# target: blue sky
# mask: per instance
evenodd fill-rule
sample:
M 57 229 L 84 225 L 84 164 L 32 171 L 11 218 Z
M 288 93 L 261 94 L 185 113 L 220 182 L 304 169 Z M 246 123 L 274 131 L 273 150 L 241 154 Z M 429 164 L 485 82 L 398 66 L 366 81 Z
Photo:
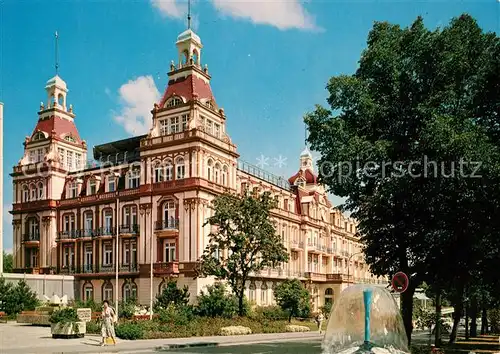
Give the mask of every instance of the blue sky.
M 266 169 L 276 174 L 288 177 L 297 171 L 298 156 L 304 147 L 304 126 L 301 117 L 317 103 L 326 104 L 326 81 L 333 75 L 353 73 L 373 21 L 387 21 L 407 26 L 420 14 L 428 27 L 445 26 L 453 16 L 466 12 L 475 17 L 484 30 L 498 32 L 500 28 L 500 2 L 495 0 L 457 1 L 326 1 L 275 0 L 266 3 L 253 0 L 195 0 L 192 6 L 194 28 L 201 38 L 204 46 L 201 57 L 203 64 L 208 64 L 212 79 L 212 88 L 218 104 L 224 108 L 227 115 L 227 129 L 244 160 L 256 165 L 258 156 L 268 157 Z M 5 0 L 0 3 L 0 101 L 4 101 L 4 247 L 12 248 L 12 228 L 7 211 L 11 208 L 12 186 L 9 174 L 23 154 L 22 140 L 33 131 L 40 102 L 46 101 L 45 82 L 54 75 L 54 33 L 58 30 L 60 75 L 69 84 L 68 102 L 73 105 L 80 136 L 89 144 L 89 158 L 94 145 L 144 132 L 150 121 L 149 113 L 155 100 L 165 89 L 170 60 L 177 59 L 175 44 L 176 36 L 186 28 L 186 1 L 117 1 L 27 1 Z M 275 159 L 280 155 L 286 158 L 286 166 L 274 166 Z

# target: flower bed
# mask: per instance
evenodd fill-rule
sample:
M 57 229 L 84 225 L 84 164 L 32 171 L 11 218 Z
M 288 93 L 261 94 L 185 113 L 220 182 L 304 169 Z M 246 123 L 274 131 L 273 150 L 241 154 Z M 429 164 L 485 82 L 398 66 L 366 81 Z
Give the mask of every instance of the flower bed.
M 197 317 L 183 325 L 177 325 L 173 323 L 162 323 L 158 320 L 148 321 L 137 321 L 131 320 L 120 322 L 116 327 L 116 333 L 118 338 L 130 340 L 141 339 L 183 338 L 185 337 L 208 336 L 216 336 L 221 335 L 221 329 L 225 327 L 241 326 L 249 328 L 253 334 L 262 333 L 283 333 L 287 332 L 287 328 L 290 324 L 285 320 L 268 320 L 245 318 L 234 318 L 230 319 L 218 318 Z M 313 331 L 317 330 L 317 325 L 311 322 L 292 321 L 291 325 L 299 325 L 307 327 Z M 91 322 L 87 324 L 87 333 L 91 333 L 98 332 L 100 328 L 97 324 Z

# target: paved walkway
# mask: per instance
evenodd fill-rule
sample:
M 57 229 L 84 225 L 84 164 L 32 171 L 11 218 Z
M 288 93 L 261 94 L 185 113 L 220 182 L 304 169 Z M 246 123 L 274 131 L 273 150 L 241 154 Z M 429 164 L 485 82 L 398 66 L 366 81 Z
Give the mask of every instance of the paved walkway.
M 67 354 L 80 353 L 106 353 L 110 352 L 129 353 L 149 352 L 153 349 L 170 345 L 197 343 L 217 343 L 221 345 L 250 344 L 277 341 L 314 340 L 318 340 L 323 337 L 317 332 L 293 333 L 267 334 L 259 334 L 236 336 L 195 337 L 187 338 L 164 339 L 129 341 L 119 340 L 117 346 L 99 347 L 100 337 L 93 335 L 87 335 L 81 339 L 52 339 L 49 327 L 37 327 L 12 323 L 0 324 L 0 353 L 19 354 L 33 354 L 38 353 L 42 354 L 63 353 Z

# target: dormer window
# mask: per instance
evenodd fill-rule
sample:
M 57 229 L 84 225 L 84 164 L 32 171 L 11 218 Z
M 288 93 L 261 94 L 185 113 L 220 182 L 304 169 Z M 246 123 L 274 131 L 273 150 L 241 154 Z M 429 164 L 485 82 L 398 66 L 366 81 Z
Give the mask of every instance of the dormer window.
M 168 108 L 169 108 L 181 105 L 183 104 L 183 101 L 178 97 L 172 97 L 167 103 L 165 107 Z
M 72 143 L 76 143 L 76 141 L 74 137 L 70 135 L 68 135 L 64 137 L 64 141 L 65 140 Z
M 140 183 L 140 170 L 138 169 L 133 170 L 129 171 L 128 176 L 128 188 L 131 189 L 138 188 Z
M 116 190 L 116 178 L 113 176 L 109 176 L 108 179 L 107 188 L 107 192 L 115 192 Z
M 87 195 L 93 195 L 97 193 L 97 183 L 95 179 L 91 179 L 89 182 L 89 186 Z
M 68 194 L 69 198 L 76 198 L 77 196 L 77 186 L 76 182 L 69 182 L 68 189 Z
M 206 105 L 206 106 L 212 109 L 214 108 L 213 102 L 210 100 L 209 100 L 205 103 Z
M 306 184 L 305 180 L 301 178 L 299 178 L 298 180 L 297 178 L 296 184 L 297 186 L 302 187 L 304 188 Z
M 32 141 L 36 141 L 45 139 L 45 136 L 43 132 L 39 131 L 40 132 L 35 133 L 32 138 Z

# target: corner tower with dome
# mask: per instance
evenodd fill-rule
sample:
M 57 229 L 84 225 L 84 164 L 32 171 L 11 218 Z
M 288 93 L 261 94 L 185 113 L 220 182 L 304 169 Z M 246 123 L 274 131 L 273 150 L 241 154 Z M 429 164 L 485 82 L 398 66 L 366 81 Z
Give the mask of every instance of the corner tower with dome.
M 189 28 L 178 36 L 175 43 L 177 60 L 170 62 L 168 83 L 159 101 L 151 104 L 151 127 L 147 134 L 116 141 L 105 142 L 93 148 L 93 158 L 87 158 L 87 146 L 78 133 L 72 106 L 67 103 L 68 90 L 65 82 L 57 75 L 46 83 L 47 101 L 41 104 L 34 130 L 26 138 L 24 155 L 12 172 L 14 193 L 13 216 L 15 272 L 71 274 L 75 276 L 76 298 L 85 301 L 121 301 L 136 297 L 141 304 L 148 305 L 172 277 L 178 280 L 179 286 L 187 285 L 193 302 L 205 286 L 214 282 L 212 278 L 195 278 L 197 263 L 209 241 L 210 228 L 203 223 L 213 212 L 210 206 L 213 199 L 222 192 L 239 193 L 248 189 L 256 193 L 270 191 L 279 204 L 272 214 L 279 234 L 290 255 L 289 263 L 251 275 L 246 294 L 249 300 L 259 305 L 274 304 L 273 288 L 286 278 L 298 278 L 311 289 L 314 310 L 334 299 L 342 288 L 353 282 L 383 282 L 371 275 L 361 255 L 356 256 L 361 247 L 353 221 L 331 206 L 324 188 L 318 183 L 311 153 L 306 149 L 300 156 L 297 173 L 288 180 L 273 175 L 243 161 L 226 131 L 226 125 L 230 120 L 216 100 L 210 85 L 211 76 L 202 56 L 202 40 Z

